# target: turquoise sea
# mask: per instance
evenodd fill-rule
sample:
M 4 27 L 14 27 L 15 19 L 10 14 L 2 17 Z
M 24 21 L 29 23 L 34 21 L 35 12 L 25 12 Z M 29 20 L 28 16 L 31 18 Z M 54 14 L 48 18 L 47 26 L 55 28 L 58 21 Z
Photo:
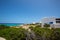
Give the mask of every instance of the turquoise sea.
M 13 26 L 23 25 L 23 23 L 0 23 L 0 25 L 3 24 L 1 25 Z

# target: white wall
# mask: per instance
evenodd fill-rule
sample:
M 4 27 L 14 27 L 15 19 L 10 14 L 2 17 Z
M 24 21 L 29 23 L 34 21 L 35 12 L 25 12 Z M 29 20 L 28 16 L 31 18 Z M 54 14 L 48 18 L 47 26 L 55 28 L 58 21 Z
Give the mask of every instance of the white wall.
M 49 18 L 44 18 L 41 20 L 42 24 L 42 27 L 45 27 L 43 25 L 46 23 L 53 22 L 53 24 L 57 24 L 56 23 L 55 17 L 51 17 Z
M 58 25 L 58 23 L 53 26 L 56 28 L 60 28 L 60 22 Z

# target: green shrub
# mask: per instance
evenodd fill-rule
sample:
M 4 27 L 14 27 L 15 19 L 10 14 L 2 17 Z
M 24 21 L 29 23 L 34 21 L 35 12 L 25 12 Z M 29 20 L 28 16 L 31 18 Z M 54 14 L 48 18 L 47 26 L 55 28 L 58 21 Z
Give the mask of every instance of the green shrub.
M 25 30 L 21 28 L 22 29 L 13 28 L 10 28 L 6 29 L 0 30 L 0 37 L 3 37 L 7 39 L 8 40 L 18 40 L 25 39 L 26 35 L 24 33 Z
M 44 24 L 44 27 L 50 27 L 50 25 L 48 24 Z
M 0 31 L 2 29 L 9 28 L 9 26 L 4 25 L 0 25 Z

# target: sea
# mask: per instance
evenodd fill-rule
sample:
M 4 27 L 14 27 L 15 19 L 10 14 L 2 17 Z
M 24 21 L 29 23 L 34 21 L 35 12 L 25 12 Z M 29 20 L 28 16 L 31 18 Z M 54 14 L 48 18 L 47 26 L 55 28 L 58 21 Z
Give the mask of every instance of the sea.
M 0 25 L 4 25 L 11 26 L 19 26 L 25 24 L 23 23 L 0 23 Z

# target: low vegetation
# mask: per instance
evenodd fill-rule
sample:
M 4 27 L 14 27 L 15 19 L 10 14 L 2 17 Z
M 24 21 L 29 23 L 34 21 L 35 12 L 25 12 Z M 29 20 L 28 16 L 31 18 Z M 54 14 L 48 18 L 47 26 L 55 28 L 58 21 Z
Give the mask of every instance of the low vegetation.
M 39 25 L 35 27 L 30 26 L 32 27 L 30 27 L 31 31 L 30 33 L 28 30 L 21 28 L 13 28 L 5 26 L 6 25 L 2 26 L 0 24 L 0 37 L 2 37 L 6 39 L 7 40 L 60 40 L 60 28 L 55 28 L 57 29 L 51 28 L 53 29 L 45 28 L 38 27 Z
M 50 27 L 50 25 L 49 24 L 45 24 L 44 27 Z

